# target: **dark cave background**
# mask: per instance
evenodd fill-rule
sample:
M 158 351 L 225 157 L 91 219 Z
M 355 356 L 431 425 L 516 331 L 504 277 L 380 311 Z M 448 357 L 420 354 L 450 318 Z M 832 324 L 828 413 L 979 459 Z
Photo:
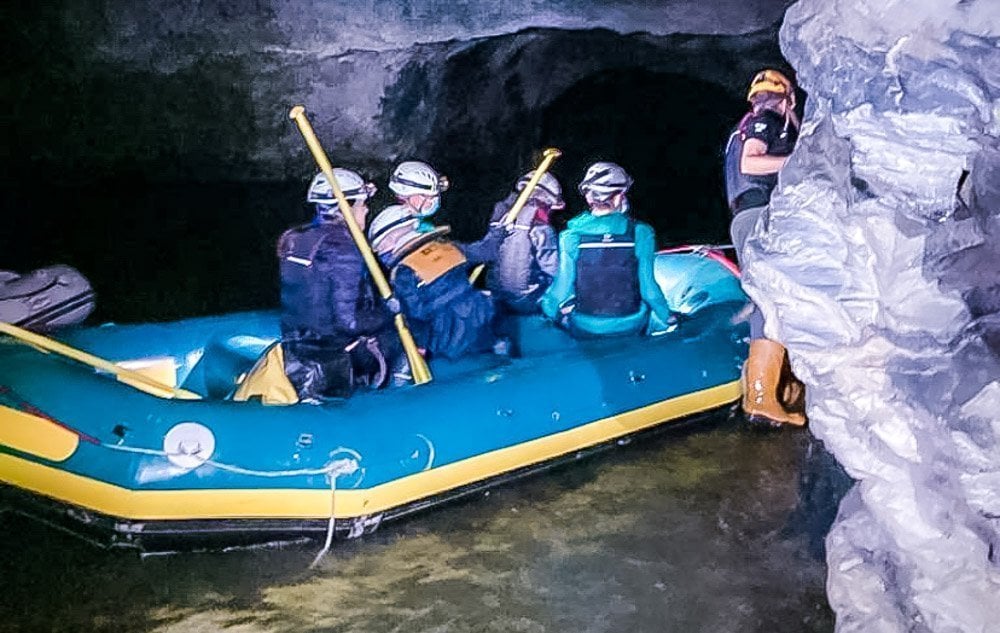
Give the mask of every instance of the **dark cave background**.
M 317 70 L 309 66 L 280 68 L 281 60 L 211 56 L 172 75 L 86 62 L 80 24 L 67 24 L 60 10 L 41 7 L 3 8 L 3 35 L 13 46 L 1 69 L 8 142 L 0 159 L 3 228 L 0 232 L 0 269 L 25 271 L 55 263 L 74 265 L 90 279 L 98 294 L 98 309 L 90 321 L 146 321 L 277 306 L 275 244 L 283 229 L 311 218 L 304 194 L 315 167 L 287 114 L 288 102 L 260 103 L 244 87 L 249 76 L 279 79 Z M 743 92 L 750 73 L 767 65 L 789 70 L 781 58 L 775 28 L 745 36 L 618 34 L 608 30 L 576 31 L 537 29 L 465 43 L 424 44 L 387 89 L 372 124 L 393 150 L 384 152 L 335 135 L 329 125 L 339 103 L 306 105 L 332 162 L 359 170 L 379 185 L 373 211 L 393 203 L 385 181 L 394 164 L 410 158 L 425 160 L 449 176 L 453 184 L 436 219 L 452 226 L 455 239 L 472 240 L 482 235 L 494 202 L 504 197 L 516 179 L 536 164 L 542 149 L 553 145 L 564 152 L 551 169 L 563 185 L 568 208 L 553 219 L 558 228 L 585 207 L 575 188 L 587 165 L 598 159 L 620 162 L 636 179 L 629 197 L 634 215 L 654 226 L 660 245 L 728 242 L 728 217 L 723 194 L 721 159 L 726 136 L 745 111 Z M 263 145 L 276 159 L 255 155 Z

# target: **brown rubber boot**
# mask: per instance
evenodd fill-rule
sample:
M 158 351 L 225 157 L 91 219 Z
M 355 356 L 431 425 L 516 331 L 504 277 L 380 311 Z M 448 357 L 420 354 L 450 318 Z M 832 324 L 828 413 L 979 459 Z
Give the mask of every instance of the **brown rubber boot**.
M 782 394 L 779 400 L 785 409 L 790 413 L 805 414 L 805 386 L 792 372 L 786 353 L 786 358 L 782 372 L 781 385 Z
M 756 424 L 764 423 L 773 426 L 787 425 L 804 426 L 806 422 L 805 416 L 800 413 L 787 411 L 778 399 L 778 391 L 781 383 L 782 371 L 786 356 L 786 350 L 781 344 L 765 339 L 751 340 L 749 354 L 743 370 L 743 395 L 742 406 L 749 422 Z

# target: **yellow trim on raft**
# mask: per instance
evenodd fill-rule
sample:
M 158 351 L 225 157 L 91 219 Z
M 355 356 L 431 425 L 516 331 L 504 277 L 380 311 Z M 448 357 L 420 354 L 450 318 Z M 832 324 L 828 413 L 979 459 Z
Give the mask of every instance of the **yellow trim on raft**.
M 4 406 L 0 406 L 0 443 L 22 452 L 58 462 L 66 459 L 74 453 L 79 443 L 78 435 L 48 419 Z
M 0 480 L 27 490 L 122 519 L 142 520 L 247 519 L 258 518 L 317 519 L 330 518 L 331 491 L 287 489 L 131 490 L 0 453 Z M 542 462 L 675 419 L 717 407 L 736 400 L 740 395 L 740 382 L 734 381 L 589 423 L 572 429 L 411 475 L 367 489 L 336 491 L 336 518 L 350 518 L 378 513 L 504 473 Z

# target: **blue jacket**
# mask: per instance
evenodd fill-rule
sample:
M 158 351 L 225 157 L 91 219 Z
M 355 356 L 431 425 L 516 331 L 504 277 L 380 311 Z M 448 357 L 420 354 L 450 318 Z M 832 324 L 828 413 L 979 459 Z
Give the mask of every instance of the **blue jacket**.
M 655 254 L 655 236 L 651 227 L 645 223 L 635 222 L 635 254 L 638 261 L 639 287 L 642 303 L 638 311 L 631 315 L 616 317 L 586 315 L 569 312 L 568 323 L 571 328 L 595 335 L 609 335 L 641 332 L 646 325 L 652 309 L 663 322 L 669 321 L 671 314 L 669 306 L 654 278 L 653 269 Z M 629 219 L 620 212 L 597 217 L 588 211 L 573 218 L 559 237 L 559 267 L 555 279 L 540 301 L 543 313 L 552 320 L 561 321 L 561 308 L 572 303 L 575 294 L 576 266 L 581 235 L 623 234 L 627 231 Z
M 394 293 L 400 302 L 417 344 L 427 349 L 431 356 L 454 358 L 491 349 L 495 341 L 493 326 L 495 312 L 492 297 L 476 289 L 468 282 L 469 266 L 456 247 L 448 242 L 439 242 L 426 245 L 415 252 L 401 256 L 397 255 L 388 259 Z M 429 246 L 444 251 L 444 256 L 437 258 L 436 262 L 447 261 L 436 270 L 434 261 L 422 273 L 420 257 Z
M 279 239 L 277 251 L 281 281 L 281 327 L 284 338 L 330 338 L 349 342 L 363 335 L 372 335 L 392 328 L 392 317 L 375 290 L 362 257 L 350 234 L 346 224 L 340 216 L 318 216 L 312 223 L 289 229 Z

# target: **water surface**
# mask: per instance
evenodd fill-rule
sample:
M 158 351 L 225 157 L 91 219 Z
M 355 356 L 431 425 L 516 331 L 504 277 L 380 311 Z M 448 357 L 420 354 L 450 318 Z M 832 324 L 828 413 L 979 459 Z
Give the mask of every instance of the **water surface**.
M 101 550 L 7 512 L 0 521 L 0 631 L 46 631 L 292 633 L 331 631 L 358 632 L 607 632 L 616 631 L 795 632 L 832 631 L 833 618 L 826 601 L 822 541 L 841 489 L 842 475 L 804 432 L 749 433 L 722 412 L 711 421 L 640 440 L 467 500 L 402 520 L 360 540 L 338 542 L 313 570 L 308 566 L 322 544 L 312 543 L 279 549 L 147 557 Z

